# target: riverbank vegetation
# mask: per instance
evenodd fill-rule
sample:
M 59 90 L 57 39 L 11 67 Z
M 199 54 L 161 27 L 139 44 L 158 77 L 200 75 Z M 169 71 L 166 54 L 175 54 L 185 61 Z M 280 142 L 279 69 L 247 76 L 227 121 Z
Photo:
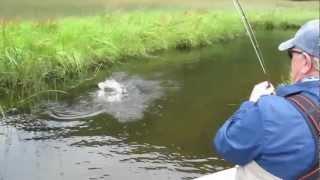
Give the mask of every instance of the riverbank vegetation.
M 59 19 L 35 20 L 1 20 L 0 28 L 0 98 L 9 97 L 9 101 L 16 99 L 25 99 L 31 95 L 52 90 L 66 90 L 69 86 L 81 83 L 84 79 L 91 78 L 99 71 L 110 68 L 113 64 L 120 63 L 148 56 L 167 49 L 188 49 L 201 46 L 218 45 L 223 41 L 235 38 L 245 33 L 237 12 L 229 10 L 221 11 L 198 10 L 190 11 L 154 11 L 140 10 L 142 11 L 118 12 L 111 12 L 101 15 L 85 17 L 70 17 Z M 318 17 L 318 12 L 305 9 L 292 9 L 282 10 L 249 12 L 249 17 L 255 29 L 295 29 L 307 20 Z

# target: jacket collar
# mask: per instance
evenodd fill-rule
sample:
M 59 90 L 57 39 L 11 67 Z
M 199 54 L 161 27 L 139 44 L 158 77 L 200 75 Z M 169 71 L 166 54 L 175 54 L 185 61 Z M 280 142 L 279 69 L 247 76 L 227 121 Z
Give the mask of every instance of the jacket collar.
M 276 91 L 276 94 L 283 97 L 302 92 L 308 92 L 314 94 L 318 96 L 320 96 L 320 80 L 316 80 L 318 81 L 313 81 L 301 82 L 290 85 L 286 85 L 286 86 L 283 85 L 279 87 Z

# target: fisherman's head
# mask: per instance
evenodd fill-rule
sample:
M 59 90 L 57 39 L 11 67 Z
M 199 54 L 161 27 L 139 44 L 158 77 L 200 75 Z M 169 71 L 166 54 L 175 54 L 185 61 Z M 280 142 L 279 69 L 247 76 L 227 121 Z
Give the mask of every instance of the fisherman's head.
M 312 20 L 303 25 L 297 32 L 293 38 L 288 40 L 284 42 L 279 45 L 279 51 L 287 51 L 291 60 L 291 80 L 293 83 L 301 80 L 307 77 L 315 77 L 313 76 L 319 77 L 319 72 L 320 66 L 319 62 L 320 54 L 320 44 L 319 29 L 320 23 L 319 25 L 319 20 Z

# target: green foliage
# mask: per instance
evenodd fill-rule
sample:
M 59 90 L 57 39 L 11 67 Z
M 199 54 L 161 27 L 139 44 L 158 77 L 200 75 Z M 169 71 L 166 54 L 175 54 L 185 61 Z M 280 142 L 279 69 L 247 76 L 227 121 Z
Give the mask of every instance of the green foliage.
M 238 15 L 235 11 L 203 11 L 152 11 L 114 12 L 92 17 L 73 17 L 55 20 L 35 21 L 2 21 L 0 25 L 0 97 L 14 93 L 17 99 L 22 99 L 36 93 L 49 89 L 60 89 L 73 83 L 77 84 L 82 80 L 91 76 L 102 66 L 120 62 L 131 57 L 141 57 L 162 50 L 177 48 L 178 49 L 186 49 L 214 44 L 224 40 L 232 39 L 245 33 Z M 296 10 L 278 11 L 269 12 L 249 12 L 249 18 L 257 28 L 270 29 L 279 28 L 284 29 L 297 27 L 307 20 L 317 16 L 317 12 L 305 11 L 297 14 Z

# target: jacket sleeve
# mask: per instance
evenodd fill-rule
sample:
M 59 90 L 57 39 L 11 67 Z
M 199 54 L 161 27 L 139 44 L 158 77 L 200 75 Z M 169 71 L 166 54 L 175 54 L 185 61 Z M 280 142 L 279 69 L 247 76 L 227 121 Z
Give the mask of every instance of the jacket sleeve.
M 261 151 L 263 142 L 263 122 L 260 114 L 258 105 L 249 101 L 245 101 L 240 107 L 224 124 L 218 131 L 214 140 L 213 144 L 217 152 L 225 159 L 235 164 L 244 165 L 248 163 L 258 156 Z

